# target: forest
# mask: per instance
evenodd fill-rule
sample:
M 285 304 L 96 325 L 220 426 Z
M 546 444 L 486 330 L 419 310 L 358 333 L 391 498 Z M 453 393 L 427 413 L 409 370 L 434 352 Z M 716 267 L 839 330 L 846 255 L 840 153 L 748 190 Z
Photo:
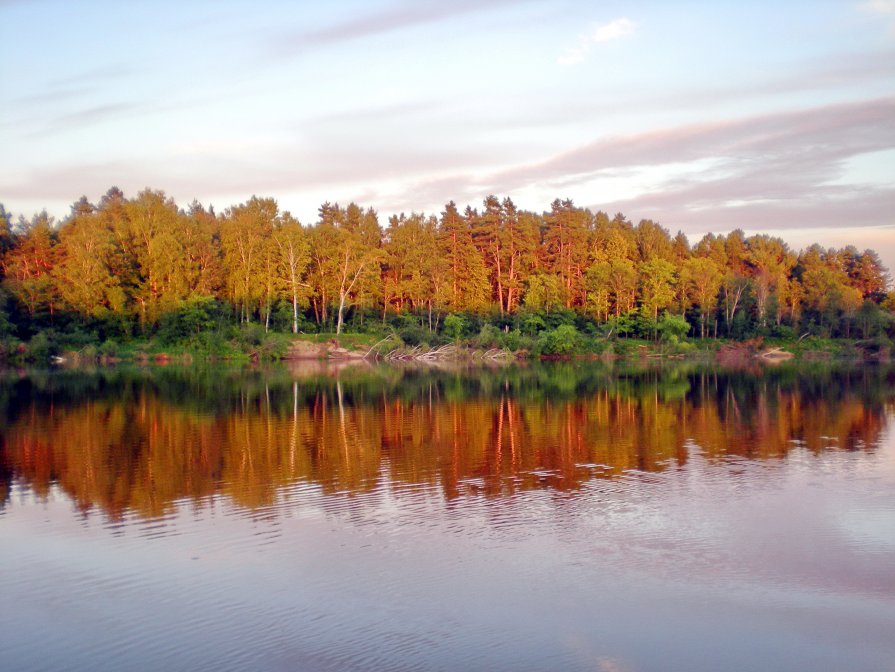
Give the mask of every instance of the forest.
M 314 223 L 302 224 L 272 198 L 253 198 L 218 213 L 196 202 L 182 208 L 162 191 L 147 189 L 130 199 L 114 186 L 95 205 L 82 196 L 61 223 L 44 213 L 15 219 L 0 206 L 0 354 L 59 346 L 155 338 L 165 342 L 222 338 L 235 333 L 396 333 L 408 344 L 500 334 L 506 347 L 557 328 L 608 338 L 747 339 L 758 337 L 798 338 L 807 334 L 831 338 L 888 340 L 895 336 L 895 292 L 889 292 L 889 275 L 874 250 L 828 249 L 816 244 L 797 253 L 779 238 L 734 231 L 726 235 L 708 234 L 694 243 L 646 218 L 635 224 L 620 213 L 610 216 L 557 199 L 542 214 L 518 209 L 511 199 L 489 195 L 478 208 L 447 203 L 439 214 L 409 213 L 390 217 L 383 226 L 373 208 L 324 202 Z

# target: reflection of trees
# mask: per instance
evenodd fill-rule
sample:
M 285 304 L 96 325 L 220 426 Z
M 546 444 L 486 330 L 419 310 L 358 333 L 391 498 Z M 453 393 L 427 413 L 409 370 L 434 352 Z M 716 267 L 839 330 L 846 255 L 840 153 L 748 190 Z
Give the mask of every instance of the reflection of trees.
M 0 502 L 9 497 L 10 482 L 19 478 L 39 496 L 46 496 L 55 483 L 84 511 L 96 506 L 115 519 L 129 509 L 146 516 L 159 516 L 184 499 L 200 505 L 212 495 L 222 495 L 249 509 L 270 505 L 284 486 L 301 481 L 314 484 L 326 493 L 352 494 L 372 490 L 385 483 L 438 486 L 448 499 L 472 492 L 493 496 L 537 488 L 575 489 L 594 477 L 613 477 L 627 470 L 658 471 L 687 462 L 688 444 L 696 444 L 710 460 L 735 455 L 755 459 L 778 458 L 800 445 L 816 453 L 830 448 L 871 450 L 885 424 L 885 407 L 894 397 L 889 370 L 819 371 L 807 376 L 779 370 L 757 377 L 696 370 L 615 372 L 562 366 L 481 373 L 362 372 L 358 377 L 296 379 L 251 373 L 208 380 L 208 388 L 191 376 L 154 379 L 143 374 L 91 383 L 73 378 L 73 393 L 59 380 L 0 385 L 3 426 L 0 435 Z M 88 401 L 76 401 L 86 388 Z

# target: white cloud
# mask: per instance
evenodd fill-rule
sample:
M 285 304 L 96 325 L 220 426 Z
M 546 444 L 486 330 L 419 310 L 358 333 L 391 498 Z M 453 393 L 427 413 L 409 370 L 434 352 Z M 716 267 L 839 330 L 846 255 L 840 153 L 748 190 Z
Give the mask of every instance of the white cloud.
M 867 11 L 879 14 L 888 15 L 895 15 L 895 0 L 869 0 L 861 5 L 862 8 Z
M 597 24 L 593 26 L 590 32 L 579 36 L 577 43 L 569 48 L 558 58 L 557 62 L 562 65 L 571 65 L 581 62 L 594 45 L 608 42 L 632 35 L 636 27 L 635 23 L 627 18 L 623 17 L 605 24 Z
M 592 42 L 597 43 L 605 42 L 624 37 L 633 34 L 636 25 L 630 20 L 626 18 L 622 18 L 603 25 L 599 25 L 594 28 L 591 37 Z

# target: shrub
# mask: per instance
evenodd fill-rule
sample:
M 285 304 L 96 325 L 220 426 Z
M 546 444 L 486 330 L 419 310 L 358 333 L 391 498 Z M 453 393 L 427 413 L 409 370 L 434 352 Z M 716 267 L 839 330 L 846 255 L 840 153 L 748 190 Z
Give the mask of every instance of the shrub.
M 571 354 L 577 350 L 581 344 L 582 336 L 574 326 L 569 324 L 564 324 L 559 326 L 554 330 L 542 333 L 538 340 L 539 348 L 542 353 L 564 355 Z
M 656 329 L 659 333 L 662 340 L 673 343 L 677 343 L 681 339 L 689 332 L 690 326 L 686 319 L 680 315 L 673 315 L 665 313 L 656 325 Z
M 499 346 L 501 338 L 503 332 L 493 325 L 489 324 L 485 324 L 481 329 L 474 341 L 476 347 L 489 349 Z
M 51 330 L 47 330 L 38 333 L 31 338 L 27 346 L 26 359 L 31 362 L 40 363 L 48 363 L 52 357 L 58 354 L 59 350 L 59 346 L 56 339 L 56 334 Z
M 528 336 L 536 336 L 541 332 L 547 330 L 547 324 L 541 316 L 537 314 L 530 314 L 525 317 L 522 322 L 521 332 Z
M 773 337 L 789 340 L 795 339 L 797 336 L 796 329 L 792 326 L 780 324 L 781 325 L 773 325 L 770 329 L 770 335 Z
M 398 330 L 397 334 L 405 344 L 412 346 L 417 346 L 428 342 L 430 338 L 431 334 L 428 330 L 417 323 L 413 322 L 407 324 Z
M 523 334 L 518 330 L 513 330 L 499 335 L 499 345 L 503 348 L 514 352 L 523 348 Z
M 100 356 L 113 357 L 118 357 L 120 345 L 113 339 L 109 339 L 100 344 L 97 351 Z
M 465 321 L 463 317 L 459 315 L 451 313 L 444 318 L 443 331 L 445 336 L 453 340 L 459 340 L 462 336 L 465 326 Z
M 164 314 L 160 320 L 157 335 L 160 342 L 164 344 L 172 344 L 187 340 L 217 327 L 219 320 L 221 308 L 217 300 L 212 297 L 196 297 L 183 302 L 175 309 Z

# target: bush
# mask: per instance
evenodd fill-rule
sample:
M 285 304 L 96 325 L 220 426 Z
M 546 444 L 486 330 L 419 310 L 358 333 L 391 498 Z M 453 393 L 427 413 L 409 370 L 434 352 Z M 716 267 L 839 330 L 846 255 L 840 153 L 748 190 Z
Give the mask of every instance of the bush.
M 770 329 L 770 336 L 787 340 L 791 340 L 797 337 L 796 329 L 792 326 L 780 324 L 781 325 L 773 325 Z
M 547 324 L 541 316 L 537 314 L 532 314 L 525 316 L 522 322 L 521 332 L 525 335 L 530 336 L 536 336 L 541 332 L 547 330 Z
M 659 333 L 662 340 L 667 342 L 676 343 L 686 336 L 690 329 L 690 325 L 683 316 L 664 313 L 662 317 L 656 325 L 656 329 Z
M 220 319 L 221 307 L 217 300 L 211 297 L 197 297 L 183 302 L 175 309 L 165 314 L 161 317 L 156 335 L 161 343 L 170 345 L 194 338 L 207 331 L 213 330 L 218 326 Z
M 100 356 L 111 357 L 116 357 L 119 355 L 120 345 L 113 339 L 109 339 L 100 344 L 97 351 Z
M 489 349 L 499 346 L 503 332 L 493 325 L 489 324 L 485 324 L 481 329 L 478 335 L 474 340 L 475 347 Z
M 582 341 L 582 336 L 574 326 L 569 324 L 564 324 L 559 326 L 554 330 L 542 333 L 538 340 L 539 349 L 542 353 L 549 354 L 565 355 L 573 353 L 579 349 Z
M 263 325 L 256 323 L 250 323 L 246 324 L 242 324 L 235 328 L 233 335 L 233 339 L 237 347 L 243 351 L 254 351 L 264 341 L 266 334 Z
M 463 317 L 459 315 L 451 313 L 444 318 L 443 327 L 443 332 L 445 336 L 452 340 L 458 340 L 461 338 L 465 328 L 465 321 Z
M 38 333 L 31 338 L 28 344 L 25 357 L 27 361 L 42 364 L 49 363 L 50 359 L 58 354 L 59 348 L 55 333 L 51 330 L 47 330 Z
M 574 310 L 567 308 L 560 308 L 543 314 L 543 318 L 548 328 L 556 328 L 563 325 L 568 325 L 575 326 L 578 320 L 578 315 Z
M 499 335 L 499 346 L 507 350 L 515 352 L 523 349 L 524 338 L 522 334 L 519 330 L 513 330 Z
M 412 346 L 418 346 L 426 343 L 430 340 L 431 334 L 428 329 L 416 323 L 408 324 L 397 331 L 398 335 L 405 344 Z

